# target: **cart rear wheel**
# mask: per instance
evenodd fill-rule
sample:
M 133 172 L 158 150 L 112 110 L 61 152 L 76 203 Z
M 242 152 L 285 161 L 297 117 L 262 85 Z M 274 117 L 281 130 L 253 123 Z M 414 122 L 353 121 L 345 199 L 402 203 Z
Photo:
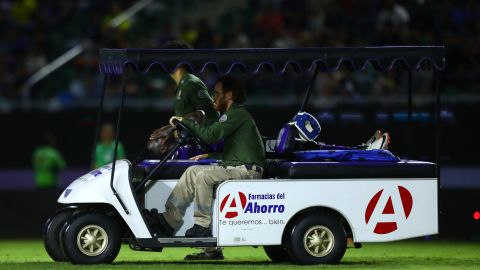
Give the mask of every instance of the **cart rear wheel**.
M 44 239 L 44 246 L 49 256 L 55 261 L 68 261 L 62 249 L 60 241 L 60 232 L 66 221 L 74 214 L 75 208 L 66 208 L 58 211 L 49 218 L 46 222 L 44 226 L 44 231 L 43 235 Z
M 65 226 L 62 235 L 62 245 L 66 255 L 73 264 L 92 264 L 111 263 L 116 257 L 120 249 L 121 239 L 120 229 L 116 221 L 110 217 L 96 213 L 87 213 L 71 219 Z
M 338 264 L 342 258 L 346 250 L 346 235 L 343 227 L 339 219 L 335 216 L 323 214 L 305 216 L 298 220 L 291 230 L 289 241 L 287 241 L 287 251 L 293 262 L 304 265 L 309 264 Z
M 263 247 L 268 257 L 274 262 L 286 262 L 290 261 L 290 259 L 289 255 L 284 246 L 279 245 L 277 246 L 265 246 Z

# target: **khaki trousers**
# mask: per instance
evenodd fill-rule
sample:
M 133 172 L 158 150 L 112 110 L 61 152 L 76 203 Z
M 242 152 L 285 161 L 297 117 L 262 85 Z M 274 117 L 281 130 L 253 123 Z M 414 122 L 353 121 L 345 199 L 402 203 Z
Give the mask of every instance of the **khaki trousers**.
M 261 173 L 254 170 L 247 170 L 244 165 L 235 167 L 231 166 L 226 167 L 211 165 L 196 165 L 188 168 L 183 174 L 167 200 L 165 207 L 166 211 L 163 215 L 167 222 L 176 230 L 182 225 L 183 217 L 188 206 L 194 201 L 194 223 L 207 228 L 211 225 L 212 213 L 213 191 L 214 187 L 227 180 L 238 179 L 256 179 L 261 178 Z

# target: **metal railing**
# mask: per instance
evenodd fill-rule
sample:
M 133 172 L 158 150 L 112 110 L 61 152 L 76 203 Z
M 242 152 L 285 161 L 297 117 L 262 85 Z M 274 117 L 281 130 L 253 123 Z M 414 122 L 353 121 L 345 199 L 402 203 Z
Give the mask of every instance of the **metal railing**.
M 83 41 L 74 46 L 58 57 L 46 65 L 41 68 L 36 72 L 29 77 L 24 84 L 21 90 L 22 96 L 22 106 L 28 108 L 31 106 L 30 100 L 31 92 L 32 87 L 39 82 L 45 78 L 53 72 L 67 63 L 76 57 L 87 49 L 90 45 L 90 41 Z M 124 22 L 128 20 L 134 16 L 139 12 L 154 2 L 156 0 L 140 0 L 129 8 L 114 18 L 109 22 L 109 28 L 114 29 L 121 25 Z

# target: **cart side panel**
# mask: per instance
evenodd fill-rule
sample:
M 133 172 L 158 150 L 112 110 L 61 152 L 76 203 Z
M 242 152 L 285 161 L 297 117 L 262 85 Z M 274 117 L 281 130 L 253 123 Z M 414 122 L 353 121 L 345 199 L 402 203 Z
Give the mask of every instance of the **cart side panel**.
M 332 209 L 344 217 L 352 229 L 355 242 L 383 242 L 436 234 L 438 233 L 437 188 L 437 179 L 433 178 L 415 179 L 379 179 L 279 180 L 245 180 L 224 182 L 217 190 L 217 201 L 215 207 L 217 212 L 218 240 L 220 246 L 255 245 L 276 245 L 281 244 L 283 231 L 290 220 L 302 210 L 314 207 L 324 207 Z

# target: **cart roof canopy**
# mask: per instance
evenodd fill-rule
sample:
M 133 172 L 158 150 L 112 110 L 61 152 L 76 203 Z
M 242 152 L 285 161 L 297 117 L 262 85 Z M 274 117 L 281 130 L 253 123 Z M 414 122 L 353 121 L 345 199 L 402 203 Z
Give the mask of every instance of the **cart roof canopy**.
M 312 70 L 316 64 L 321 72 L 329 72 L 336 71 L 342 67 L 352 71 L 359 71 L 365 69 L 370 62 L 377 71 L 389 71 L 393 69 L 412 70 L 410 71 L 428 69 L 443 70 L 446 64 L 443 46 L 386 46 L 382 47 L 347 47 L 325 48 L 296 48 L 282 49 L 262 48 L 240 49 L 143 49 L 137 48 L 115 49 L 100 49 L 100 71 L 104 74 L 122 74 L 126 66 L 131 65 L 137 73 L 147 73 L 152 67 L 157 66 L 165 73 L 170 73 L 183 64 L 192 73 L 204 72 L 207 68 L 211 68 L 220 74 L 227 74 L 237 69 L 245 73 L 255 74 L 262 70 L 266 70 L 279 74 L 286 72 L 290 67 L 297 72 L 303 72 Z

